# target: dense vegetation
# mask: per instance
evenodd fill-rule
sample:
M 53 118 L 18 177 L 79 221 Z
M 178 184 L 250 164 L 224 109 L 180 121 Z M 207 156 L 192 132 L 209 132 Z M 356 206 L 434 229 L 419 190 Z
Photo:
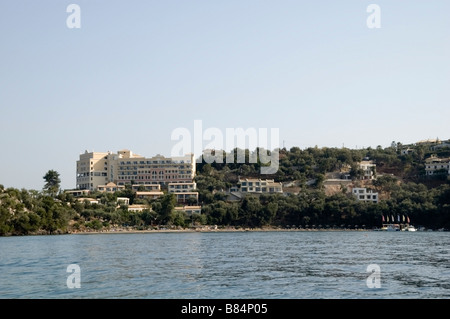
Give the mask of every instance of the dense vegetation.
M 400 155 L 401 143 L 393 143 L 392 147 L 360 150 L 329 148 L 310 148 L 303 150 L 296 147 L 280 150 L 279 171 L 273 175 L 259 175 L 261 162 L 240 164 L 236 163 L 198 163 L 196 180 L 203 214 L 187 215 L 174 209 L 176 202 L 173 195 L 166 194 L 158 199 L 149 201 L 137 198 L 131 188 L 115 193 L 94 193 L 89 196 L 99 201 L 92 204 L 87 201 L 80 201 L 69 194 L 59 191 L 59 173 L 50 170 L 44 177 L 45 183 L 42 191 L 8 188 L 0 185 L 0 235 L 47 234 L 129 227 L 136 229 L 147 229 L 153 227 L 208 225 L 243 227 L 253 227 L 274 226 L 278 227 L 353 228 L 371 228 L 380 226 L 382 216 L 408 216 L 413 224 L 433 229 L 450 227 L 450 185 L 446 174 L 431 178 L 424 175 L 424 159 L 432 155 L 426 146 L 416 146 L 411 154 Z M 347 170 L 356 181 L 361 173 L 356 164 L 365 158 L 376 161 L 378 178 L 370 185 L 373 189 L 384 195 L 384 199 L 377 203 L 358 202 L 344 187 L 331 195 L 326 195 L 323 184 L 328 174 Z M 239 177 L 273 178 L 278 181 L 291 182 L 300 190 L 295 193 L 260 195 L 248 195 L 237 201 L 229 200 L 228 188 L 236 185 Z M 141 212 L 129 212 L 127 206 L 117 201 L 117 197 L 128 197 L 131 204 L 146 204 L 149 208 Z M 450 155 L 450 151 L 445 149 L 433 154 L 443 157 Z
M 222 163 L 215 162 L 210 164 L 204 162 L 196 165 L 200 175 L 196 178 L 201 180 L 208 179 L 205 186 L 217 189 L 229 187 L 237 181 L 238 176 L 262 178 L 270 178 L 280 182 L 297 181 L 304 184 L 309 180 L 323 180 L 325 174 L 342 170 L 349 166 L 352 177 L 357 178 L 359 173 L 356 164 L 366 158 L 376 162 L 378 174 L 388 173 L 393 174 L 405 181 L 413 181 L 417 183 L 426 183 L 430 181 L 425 177 L 424 160 L 432 155 L 440 157 L 450 157 L 450 149 L 443 149 L 432 153 L 426 145 L 412 146 L 413 152 L 402 156 L 401 151 L 405 146 L 400 143 L 392 142 L 392 146 L 387 148 L 378 147 L 374 149 L 369 147 L 364 149 L 332 148 L 309 148 L 302 150 L 296 146 L 289 150 L 281 149 L 279 153 L 279 169 L 276 174 L 261 176 L 260 171 L 261 164 L 258 157 L 258 163 L 250 163 L 249 159 L 251 155 L 249 151 L 245 150 L 246 164 L 226 163 L 226 153 L 222 154 Z M 207 177 L 212 169 L 220 173 L 220 179 Z M 257 148 L 254 153 L 260 154 Z M 445 175 L 442 179 L 447 180 Z
M 186 217 L 182 213 L 178 213 L 173 209 L 176 203 L 175 198 L 172 194 L 167 194 L 150 203 L 144 200 L 134 199 L 135 193 L 128 189 L 121 192 L 111 193 L 95 193 L 90 196 L 97 197 L 98 203 L 91 203 L 87 200 L 79 201 L 71 195 L 62 192 L 55 197 L 51 197 L 44 192 L 21 190 L 10 188 L 6 189 L 0 184 L 0 235 L 48 234 L 63 233 L 70 231 L 79 231 L 108 229 L 112 227 L 132 227 L 136 229 L 144 229 L 151 226 L 164 225 L 186 226 Z M 117 201 L 117 197 L 130 197 L 136 203 L 149 204 L 149 208 L 139 212 L 128 211 L 128 206 Z M 197 214 L 190 217 L 190 221 L 194 222 L 198 220 L 204 222 L 201 216 Z
M 292 194 L 254 195 L 248 195 L 240 202 L 232 202 L 226 201 L 226 193 L 218 191 L 213 195 L 211 188 L 219 190 L 223 187 L 226 179 L 222 172 L 207 168 L 209 172 L 206 177 L 200 172 L 198 179 L 200 184 L 206 181 L 217 181 L 206 191 L 201 189 L 200 196 L 203 203 L 202 211 L 207 217 L 208 224 L 229 225 L 243 225 L 253 227 L 260 227 L 266 225 L 300 227 L 366 228 L 381 227 L 382 216 L 409 217 L 413 224 L 433 229 L 440 228 L 450 228 L 450 187 L 449 183 L 443 183 L 439 186 L 430 188 L 420 183 L 410 182 L 400 183 L 398 179 L 389 175 L 380 177 L 373 183 L 373 189 L 386 194 L 388 198 L 377 203 L 360 202 L 345 189 L 330 196 L 326 196 L 322 186 L 316 184 L 311 187 L 304 186 L 297 195 Z

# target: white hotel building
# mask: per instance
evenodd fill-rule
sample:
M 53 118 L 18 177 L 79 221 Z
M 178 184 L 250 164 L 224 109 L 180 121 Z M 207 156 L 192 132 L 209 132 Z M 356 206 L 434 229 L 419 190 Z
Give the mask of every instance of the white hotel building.
M 97 190 L 99 186 L 114 183 L 119 186 L 130 184 L 150 185 L 152 184 L 167 185 L 170 183 L 175 183 L 192 182 L 195 175 L 196 164 L 193 153 L 180 157 L 172 157 L 170 158 L 159 155 L 149 158 L 133 153 L 129 150 L 121 150 L 116 153 L 108 152 L 87 152 L 80 154 L 79 159 L 76 163 L 76 189 Z

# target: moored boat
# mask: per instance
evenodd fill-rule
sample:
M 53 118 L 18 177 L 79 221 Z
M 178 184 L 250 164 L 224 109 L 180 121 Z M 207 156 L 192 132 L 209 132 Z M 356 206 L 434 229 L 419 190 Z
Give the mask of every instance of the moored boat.
M 409 225 L 405 227 L 404 230 L 406 231 L 415 232 L 416 230 L 416 229 L 413 225 Z
M 386 216 L 386 221 L 385 223 L 385 218 L 383 215 L 381 216 L 382 220 L 382 227 L 380 228 L 375 229 L 375 230 L 380 231 L 410 231 L 414 232 L 418 230 L 414 227 L 415 226 L 408 224 L 410 223 L 410 219 L 407 215 L 405 218 L 404 214 L 401 219 L 400 214 L 399 215 L 398 213 L 397 218 L 398 223 L 395 223 L 396 221 L 393 214 L 389 218 L 389 215 Z
M 383 231 L 399 231 L 400 229 L 399 225 L 397 224 L 383 224 L 380 230 Z

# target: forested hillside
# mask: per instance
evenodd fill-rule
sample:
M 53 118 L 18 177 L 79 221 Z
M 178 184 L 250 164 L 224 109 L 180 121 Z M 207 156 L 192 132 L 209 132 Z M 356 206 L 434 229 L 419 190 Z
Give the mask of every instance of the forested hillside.
M 226 163 L 226 154 L 222 163 L 206 163 L 198 164 L 198 170 L 196 179 L 204 212 L 210 224 L 241 225 L 260 227 L 264 225 L 314 227 L 332 227 L 353 228 L 358 227 L 371 228 L 380 226 L 382 216 L 408 216 L 414 225 L 421 225 L 428 228 L 450 228 L 450 190 L 448 176 L 444 175 L 430 177 L 425 175 L 424 159 L 433 155 L 445 157 L 450 155 L 450 151 L 446 149 L 436 152 L 426 151 L 430 148 L 423 146 L 414 147 L 414 151 L 405 155 L 400 154 L 403 146 L 399 143 L 393 143 L 392 147 L 374 149 L 370 148 L 357 150 L 332 148 L 310 148 L 303 150 L 297 147 L 280 150 L 279 171 L 273 175 L 259 175 L 261 163 L 248 163 L 250 153 L 247 149 L 247 164 Z M 357 164 L 365 159 L 370 159 L 376 163 L 376 179 L 370 182 L 372 189 L 383 194 L 385 199 L 377 203 L 358 202 L 345 188 L 331 196 L 325 196 L 324 184 L 329 173 L 347 172 L 356 182 L 361 174 Z M 224 190 L 228 189 L 237 183 L 239 177 L 248 177 L 270 179 L 296 185 L 299 190 L 296 194 L 248 195 L 240 202 L 227 201 L 227 194 Z
M 432 155 L 443 157 L 450 157 L 450 149 L 444 149 L 432 152 L 427 146 L 411 146 L 411 152 L 402 155 L 403 145 L 394 142 L 390 148 L 369 148 L 356 150 L 344 148 L 310 148 L 302 150 L 296 147 L 279 150 L 279 169 L 275 175 L 260 175 L 261 162 L 249 163 L 226 163 L 225 154 L 223 163 L 198 163 L 196 179 L 199 202 L 187 204 L 202 205 L 202 213 L 188 215 L 174 209 L 177 205 L 175 197 L 163 189 L 166 195 L 154 200 L 139 199 L 130 187 L 115 193 L 94 192 L 89 195 L 96 203 L 79 199 L 59 189 L 59 177 L 56 171 L 49 171 L 44 177 L 45 183 L 41 191 L 10 188 L 0 185 L 0 235 L 49 234 L 83 231 L 109 230 L 122 227 L 137 229 L 148 229 L 167 226 L 190 227 L 197 225 L 210 225 L 244 227 L 253 227 L 352 228 L 370 228 L 379 227 L 384 216 L 407 216 L 414 225 L 420 225 L 430 229 L 450 229 L 450 187 L 448 173 L 430 177 L 425 175 L 424 160 Z M 362 173 L 358 167 L 358 162 L 369 159 L 376 164 L 375 178 L 366 185 L 382 195 L 378 203 L 360 202 L 343 186 L 330 195 L 325 192 L 326 177 L 346 172 L 357 185 Z M 237 185 L 239 177 L 269 179 L 284 183 L 286 191 L 282 194 L 244 194 L 240 200 L 230 198 L 230 188 Z M 138 212 L 129 211 L 128 206 L 118 201 L 119 197 L 127 197 L 130 204 L 141 204 L 148 208 Z M 290 187 L 296 191 L 289 191 Z

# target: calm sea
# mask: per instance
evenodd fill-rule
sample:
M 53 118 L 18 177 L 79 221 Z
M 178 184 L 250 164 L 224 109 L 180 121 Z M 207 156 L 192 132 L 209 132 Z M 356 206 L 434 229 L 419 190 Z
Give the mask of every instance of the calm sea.
M 178 298 L 185 299 L 222 298 L 239 299 L 262 298 L 278 299 L 341 298 L 349 299 L 372 298 L 450 298 L 450 232 L 411 232 L 335 231 L 291 232 L 240 232 L 110 234 L 0 237 L 0 298 L 114 298 L 165 299 Z M 66 272 L 70 264 L 79 265 L 79 273 Z M 368 265 L 377 265 L 379 272 L 367 272 Z M 80 283 L 80 288 L 68 288 L 76 283 Z

